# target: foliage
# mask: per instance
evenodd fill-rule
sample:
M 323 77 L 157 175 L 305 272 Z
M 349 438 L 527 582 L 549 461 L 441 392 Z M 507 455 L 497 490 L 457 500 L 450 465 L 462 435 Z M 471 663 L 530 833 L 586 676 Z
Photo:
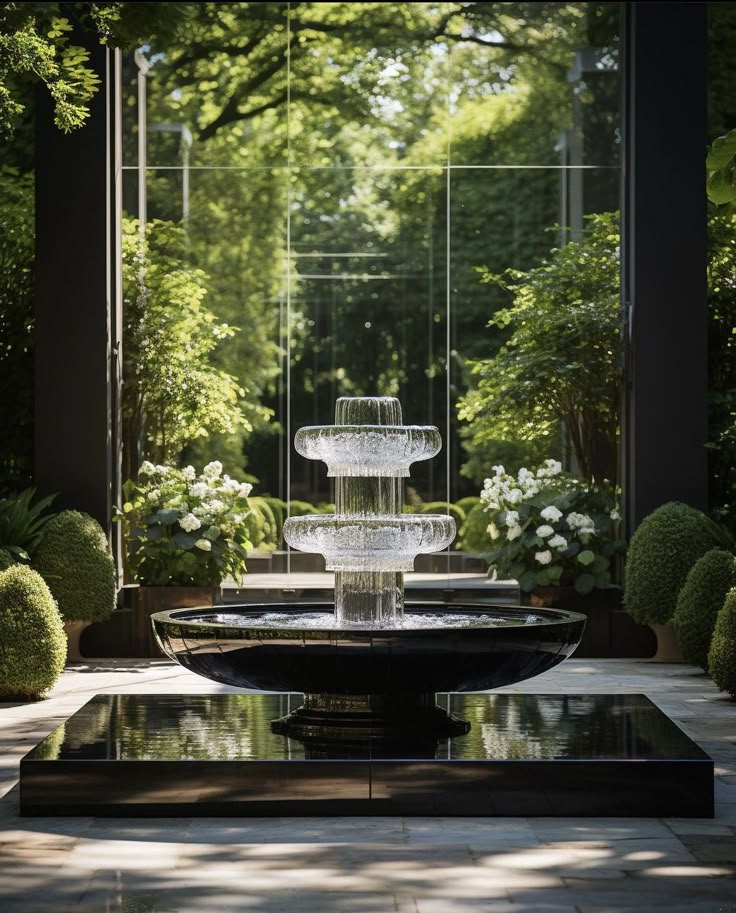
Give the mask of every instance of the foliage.
M 67 509 L 57 514 L 45 525 L 41 541 L 33 556 L 33 567 L 46 581 L 65 621 L 86 621 L 95 622 L 105 620 L 114 612 L 117 592 L 115 567 L 108 539 L 100 524 L 88 514 Z
M 4 430 L 0 440 L 0 491 L 16 490 L 30 483 L 33 461 L 34 375 L 33 349 L 34 257 L 34 184 L 32 175 L 19 175 L 7 170 L 0 170 L 0 389 L 14 394 L 0 397 L 0 426 Z
M 0 653 L 0 697 L 20 696 L 25 699 L 37 699 L 54 686 L 64 666 L 66 655 L 66 640 L 61 617 L 49 588 L 40 575 L 29 567 L 18 565 L 0 573 L 0 642 L 2 646 Z
M 124 369 L 122 410 L 128 459 L 137 452 L 140 440 L 146 454 L 160 463 L 175 456 L 187 442 L 215 431 L 229 432 L 248 423 L 239 406 L 243 391 L 234 377 L 214 367 L 210 356 L 221 340 L 231 337 L 236 330 L 225 324 L 221 324 L 203 302 L 207 292 L 207 278 L 203 271 L 187 267 L 185 255 L 186 237 L 181 227 L 161 222 L 150 223 L 143 235 L 136 220 L 125 220 L 123 233 L 124 347 L 126 354 Z
M 728 538 L 706 514 L 680 502 L 668 502 L 655 510 L 642 521 L 631 538 L 625 571 L 624 594 L 624 606 L 636 621 L 643 624 L 668 624 L 675 612 L 678 596 L 693 565 L 712 548 L 730 545 Z
M 708 153 L 706 161 L 706 169 L 708 173 L 707 186 L 708 197 L 712 203 L 718 205 L 736 202 L 736 129 L 714 140 Z
M 710 499 L 716 518 L 732 528 L 736 514 L 736 336 L 733 331 L 736 321 L 736 212 L 732 206 L 709 214 L 708 304 L 709 396 L 709 437 Z
M 137 482 L 129 479 L 124 485 L 125 502 L 119 512 L 131 550 L 130 565 L 137 581 L 148 586 L 218 586 L 229 574 L 239 579 L 246 569 L 247 550 L 250 546 L 247 522 L 250 506 L 247 498 L 253 487 L 222 474 L 222 464 L 213 460 L 198 477 L 191 465 L 182 470 L 146 462 L 141 465 Z
M 457 532 L 461 529 L 466 517 L 464 510 L 458 504 L 454 504 L 443 501 L 436 501 L 432 502 L 424 502 L 416 512 L 423 514 L 443 514 L 448 515 L 454 519 Z M 460 547 L 456 537 L 455 548 Z
M 736 589 L 731 589 L 726 595 L 724 603 L 718 614 L 708 655 L 708 668 L 714 682 L 720 689 L 729 693 L 736 698 Z
M 7 549 L 0 547 L 0 571 L 6 570 L 18 562 L 17 560 Z
M 461 510 L 466 518 L 471 509 L 481 502 L 480 497 L 474 495 L 462 498 L 455 502 L 456 506 Z
M 35 488 L 27 488 L 14 497 L 0 499 L 0 546 L 12 554 L 16 560 L 29 561 L 34 554 L 44 534 L 44 528 L 53 516 L 48 510 L 56 495 L 51 495 L 38 500 L 34 504 Z
M 463 551 L 474 554 L 484 553 L 489 550 L 491 543 L 488 532 L 489 520 L 485 506 L 481 501 L 468 512 L 460 533 L 458 547 Z
M 296 517 L 301 516 L 306 516 L 321 513 L 318 507 L 305 501 L 299 500 L 292 500 L 288 502 L 288 515 Z
M 486 272 L 483 281 L 503 283 L 513 297 L 513 305 L 497 313 L 488 325 L 499 328 L 511 327 L 511 336 L 494 357 L 476 362 L 472 369 L 479 385 L 460 401 L 459 416 L 472 424 L 475 441 L 518 439 L 527 440 L 552 439 L 560 422 L 564 425 L 585 481 L 616 481 L 616 456 L 622 376 L 621 360 L 622 342 L 619 296 L 618 213 L 607 213 L 587 217 L 588 229 L 583 240 L 552 250 L 548 259 L 528 271 L 506 270 L 505 279 Z
M 251 513 L 247 516 L 248 534 L 252 548 L 256 551 L 270 552 L 276 549 L 278 544 L 278 525 L 269 502 L 265 498 L 252 497 L 250 501 Z
M 624 544 L 616 535 L 619 516 L 610 498 L 561 471 L 561 463 L 548 459 L 543 466 L 534 471 L 522 468 L 516 477 L 506 473 L 503 466 L 494 466 L 494 477 L 487 479 L 481 495 L 488 518 L 488 531 L 493 547 L 485 556 L 495 577 L 517 579 L 522 592 L 530 592 L 538 587 L 553 585 L 573 586 L 582 596 L 611 583 L 610 569 L 614 557 L 623 552 Z
M 692 567 L 678 596 L 672 622 L 677 631 L 677 638 L 685 659 L 707 671 L 709 649 L 718 614 L 729 590 L 736 586 L 736 559 L 732 553 L 721 549 L 712 549 L 700 558 Z
M 17 85 L 24 80 L 40 80 L 47 87 L 55 106 L 55 124 L 66 133 L 83 125 L 89 114 L 88 103 L 100 86 L 100 78 L 87 64 L 90 55 L 87 49 L 71 42 L 72 25 L 67 17 L 61 15 L 62 3 L 3 3 L 0 7 L 0 132 L 10 134 L 25 109 Z M 92 4 L 77 4 L 88 7 Z
M 286 517 L 287 505 L 284 501 L 278 498 L 270 497 L 264 497 L 263 500 L 270 506 L 276 525 L 276 530 L 275 543 L 277 548 L 280 548 L 282 544 L 282 533 L 284 521 Z

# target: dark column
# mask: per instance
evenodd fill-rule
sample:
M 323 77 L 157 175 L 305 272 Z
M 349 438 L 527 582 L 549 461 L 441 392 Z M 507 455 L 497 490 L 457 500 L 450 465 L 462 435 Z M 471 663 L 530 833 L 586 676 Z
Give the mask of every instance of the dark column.
M 36 143 L 36 297 L 35 360 L 36 364 L 35 481 L 40 493 L 58 492 L 56 506 L 80 509 L 93 515 L 105 528 L 109 528 L 114 487 L 113 373 L 111 367 L 111 331 L 115 318 L 115 259 L 111 231 L 114 211 L 111 125 L 115 108 L 108 71 L 114 55 L 90 41 L 91 65 L 103 82 L 90 104 L 91 113 L 86 125 L 68 135 L 61 132 L 53 123 L 53 105 L 46 89 L 39 88 Z
M 705 445 L 707 432 L 707 336 L 706 271 L 707 239 L 704 167 L 706 140 L 706 3 L 625 3 L 624 52 L 624 170 L 622 272 L 627 331 L 627 386 L 623 428 L 624 498 L 629 533 L 652 510 L 668 500 L 681 500 L 700 508 L 707 507 L 707 469 Z

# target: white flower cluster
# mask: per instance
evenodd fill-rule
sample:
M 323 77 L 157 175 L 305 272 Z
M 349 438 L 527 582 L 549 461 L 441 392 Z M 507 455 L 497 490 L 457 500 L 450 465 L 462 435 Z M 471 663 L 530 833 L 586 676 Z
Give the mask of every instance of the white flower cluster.
M 507 473 L 503 465 L 493 466 L 494 476 L 486 479 L 480 497 L 486 504 L 486 509 L 498 510 L 510 506 L 516 506 L 537 495 L 557 476 L 562 472 L 562 463 L 549 458 L 536 472 L 521 467 L 516 477 Z

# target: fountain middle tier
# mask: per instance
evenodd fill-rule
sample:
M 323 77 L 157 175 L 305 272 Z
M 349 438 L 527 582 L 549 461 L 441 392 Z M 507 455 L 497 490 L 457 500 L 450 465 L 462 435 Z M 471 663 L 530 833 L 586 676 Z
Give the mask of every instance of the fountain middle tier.
M 288 518 L 284 525 L 284 539 L 293 547 L 304 551 L 321 553 L 325 556 L 327 569 L 338 571 L 365 571 L 402 572 L 411 571 L 416 555 L 441 551 L 449 546 L 455 535 L 455 522 L 451 517 L 444 515 L 421 515 L 403 514 L 398 516 L 376 515 L 342 515 L 337 514 Z

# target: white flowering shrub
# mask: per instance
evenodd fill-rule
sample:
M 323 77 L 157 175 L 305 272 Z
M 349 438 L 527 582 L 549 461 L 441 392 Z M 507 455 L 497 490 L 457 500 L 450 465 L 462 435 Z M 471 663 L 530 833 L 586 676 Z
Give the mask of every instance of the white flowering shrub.
M 129 563 L 138 583 L 153 586 L 218 586 L 227 575 L 239 576 L 245 572 L 247 551 L 250 546 L 246 520 L 251 510 L 248 499 L 252 486 L 222 474 L 222 464 L 218 461 L 209 463 L 199 476 L 192 466 L 181 469 L 145 462 L 140 467 L 137 481 L 129 480 L 123 486 L 125 500 L 117 516 L 122 521 L 130 548 Z
M 612 498 L 563 472 L 559 461 L 548 460 L 535 471 L 521 468 L 516 476 L 506 473 L 504 466 L 493 466 L 494 476 L 485 480 L 481 498 L 489 520 L 487 530 L 492 550 L 485 554 L 495 577 L 516 579 L 524 593 L 543 586 L 574 586 L 578 593 L 585 594 L 611 583 L 611 564 L 615 555 L 624 552 L 624 543 L 617 536 L 620 517 Z

